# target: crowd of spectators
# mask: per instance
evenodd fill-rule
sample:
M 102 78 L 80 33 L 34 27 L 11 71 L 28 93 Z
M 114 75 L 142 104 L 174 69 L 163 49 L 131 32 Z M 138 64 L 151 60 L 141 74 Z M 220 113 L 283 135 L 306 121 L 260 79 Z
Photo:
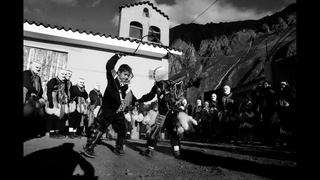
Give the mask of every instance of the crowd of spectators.
M 195 133 L 185 135 L 184 139 L 187 140 L 212 143 L 221 142 L 243 143 L 254 144 L 261 144 L 273 146 L 295 146 L 296 139 L 296 124 L 295 120 L 296 106 L 296 97 L 294 87 L 290 86 L 288 82 L 283 81 L 274 89 L 268 81 L 264 81 L 263 83 L 259 84 L 243 97 L 235 97 L 231 91 L 230 86 L 226 85 L 223 88 L 223 92 L 220 98 L 216 93 L 211 93 L 211 99 L 203 102 L 201 98 L 197 99 L 195 105 L 189 104 L 187 108 L 181 108 L 198 121 L 198 125 L 195 129 Z
M 244 96 L 240 98 L 234 95 L 229 85 L 225 85 L 222 90 L 222 94 L 216 93 L 212 93 L 209 100 L 205 100 L 198 98 L 194 104 L 188 102 L 187 98 L 183 98 L 179 101 L 178 108 L 194 118 L 198 123 L 193 132 L 184 135 L 183 140 L 196 141 L 211 143 L 222 142 L 249 143 L 249 144 L 262 143 L 266 145 L 279 146 L 295 146 L 296 138 L 296 96 L 294 87 L 284 80 L 274 87 L 267 81 L 262 82 L 264 83 L 259 84 L 251 90 Z M 152 104 L 136 107 L 132 107 L 125 112 L 125 117 L 127 120 L 127 138 L 138 139 L 144 139 L 147 132 L 154 123 L 158 112 L 157 102 L 150 103 Z M 68 118 L 63 121 L 57 117 L 56 121 L 65 123 L 59 137 L 68 137 L 72 138 L 76 137 L 76 132 L 78 136 L 85 136 L 90 125 L 98 112 L 101 102 L 97 101 L 102 96 L 98 88 L 94 88 L 86 97 L 86 106 L 89 113 L 80 114 L 77 118 L 80 124 L 72 130 L 70 120 L 72 113 L 63 117 Z M 44 108 L 37 108 L 43 111 L 38 111 L 36 126 L 38 130 L 42 128 L 42 133 L 49 133 L 50 137 L 57 138 L 51 134 L 51 129 L 45 128 L 44 123 L 48 117 Z M 24 107 L 24 113 L 26 117 L 30 116 L 28 107 L 37 106 L 29 99 Z M 111 138 L 116 135 L 111 126 L 107 131 L 105 138 Z M 45 101 L 41 104 L 48 104 L 46 98 L 41 98 Z M 94 92 L 98 92 L 95 99 L 93 97 Z M 161 137 L 165 139 L 165 133 L 163 132 Z M 79 83 L 73 86 L 69 86 L 76 88 Z

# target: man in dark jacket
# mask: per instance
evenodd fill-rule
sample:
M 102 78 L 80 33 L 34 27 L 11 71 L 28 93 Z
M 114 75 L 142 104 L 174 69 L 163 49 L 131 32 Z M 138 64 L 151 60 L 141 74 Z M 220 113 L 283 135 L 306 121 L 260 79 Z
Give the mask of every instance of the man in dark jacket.
M 276 111 L 278 114 L 280 122 L 279 121 L 280 129 L 280 140 L 282 141 L 283 145 L 285 144 L 289 144 L 294 145 L 291 143 L 295 143 L 294 139 L 296 138 L 296 119 L 295 114 L 296 108 L 295 95 L 294 88 L 290 86 L 288 82 L 287 81 L 284 81 L 280 82 L 280 88 L 277 93 L 276 98 Z
M 80 128 L 81 124 L 85 124 L 85 118 L 87 110 L 87 104 L 88 94 L 85 89 L 85 82 L 83 78 L 79 78 L 79 80 L 76 85 L 73 85 L 70 90 L 70 96 L 71 100 L 74 100 L 76 107 L 75 111 L 70 114 L 69 127 L 69 137 L 72 138 L 78 137 L 83 134 L 82 133 L 84 129 Z
M 33 96 L 37 99 L 38 99 L 42 98 L 43 90 L 40 76 L 39 75 L 39 74 L 41 70 L 41 64 L 38 62 L 34 61 L 31 65 L 31 69 L 29 70 L 25 70 L 23 73 L 23 79 L 24 95 L 24 99 L 23 103 L 24 103 L 32 96 Z
M 94 122 L 94 118 L 96 118 L 97 117 L 97 113 L 99 110 L 102 104 L 102 97 L 103 97 L 101 92 L 100 91 L 100 84 L 98 83 L 96 83 L 95 87 L 89 93 L 90 105 L 88 115 L 88 126 L 90 127 L 93 122 Z
M 133 76 L 132 70 L 130 66 L 126 64 L 121 64 L 117 72 L 115 72 L 114 68 L 118 60 L 125 55 L 121 53 L 117 53 L 109 59 L 106 65 L 107 88 L 104 93 L 102 100 L 102 105 L 98 114 L 96 121 L 91 128 L 91 132 L 83 149 L 82 153 L 89 157 L 95 157 L 94 149 L 97 143 L 108 127 L 111 123 L 114 129 L 117 133 L 116 148 L 115 146 L 114 152 L 119 155 L 124 154 L 123 147 L 127 130 L 126 124 L 126 120 L 124 116 L 124 110 L 135 103 L 136 99 L 132 92 L 129 88 L 130 81 Z
M 65 70 L 60 70 L 58 76 L 53 78 L 48 81 L 47 86 L 47 90 L 48 106 L 46 109 L 48 115 L 47 116 L 47 129 L 49 132 L 49 136 L 53 138 L 64 138 L 63 132 L 65 128 L 65 107 L 67 103 L 67 95 L 65 91 L 65 83 L 64 83 L 66 72 Z
M 72 84 L 71 79 L 70 81 L 72 75 L 72 71 L 70 70 L 66 70 L 65 81 L 64 79 L 65 85 L 65 91 L 67 95 L 68 98 L 68 102 L 70 102 L 71 98 L 71 94 L 70 90 L 72 86 Z
M 41 63 L 34 61 L 31 65 L 31 69 L 23 71 L 23 105 L 24 103 L 23 111 L 24 115 L 23 126 L 23 136 L 29 138 L 44 135 L 45 131 L 45 127 L 43 119 L 44 115 L 44 108 L 45 102 L 43 98 L 42 99 L 43 91 L 41 79 L 39 75 L 41 70 Z
M 222 138 L 228 138 L 225 140 L 230 140 L 230 141 L 237 136 L 236 132 L 238 131 L 238 125 L 236 121 L 236 114 L 237 108 L 235 102 L 235 101 L 233 98 L 233 94 L 231 91 L 231 87 L 228 85 L 224 85 L 223 88 L 223 96 L 222 94 L 220 105 L 221 109 L 220 118 L 222 130 L 221 134 L 220 134 Z

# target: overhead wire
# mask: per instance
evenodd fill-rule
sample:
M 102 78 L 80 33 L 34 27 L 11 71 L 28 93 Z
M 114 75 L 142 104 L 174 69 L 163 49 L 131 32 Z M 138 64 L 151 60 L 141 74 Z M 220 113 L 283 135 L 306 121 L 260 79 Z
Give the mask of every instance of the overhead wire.
M 217 0 L 215 1 L 211 4 L 201 13 L 193 20 L 190 22 L 192 23 L 197 19 L 203 14 L 212 6 L 219 0 Z

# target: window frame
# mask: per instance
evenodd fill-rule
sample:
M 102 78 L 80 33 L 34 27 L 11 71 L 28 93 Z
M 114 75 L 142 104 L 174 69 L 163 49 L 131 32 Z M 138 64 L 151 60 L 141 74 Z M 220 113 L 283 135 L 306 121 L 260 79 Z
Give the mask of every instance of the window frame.
M 159 27 L 155 26 L 150 26 L 148 30 L 148 41 L 156 43 L 161 43 L 161 31 Z M 149 36 L 152 34 L 156 34 L 156 36 L 158 39 L 157 38 L 155 42 L 154 39 L 152 36 Z
M 143 35 L 143 26 L 140 22 L 136 21 L 131 21 L 129 25 L 129 37 L 132 38 L 141 39 Z M 132 29 L 137 30 L 141 31 L 140 32 L 140 36 L 139 34 L 140 37 L 136 37 L 134 33 L 133 34 Z

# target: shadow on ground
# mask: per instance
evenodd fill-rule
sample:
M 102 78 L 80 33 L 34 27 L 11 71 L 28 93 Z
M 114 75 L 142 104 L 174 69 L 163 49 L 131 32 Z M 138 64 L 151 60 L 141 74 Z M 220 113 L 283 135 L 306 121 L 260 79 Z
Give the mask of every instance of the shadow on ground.
M 19 165 L 21 166 L 22 173 L 21 176 L 25 179 L 33 179 L 31 180 L 39 179 L 43 180 L 46 179 L 57 179 L 80 180 L 96 180 L 97 178 L 94 174 L 94 167 L 84 158 L 77 152 L 73 150 L 74 144 L 72 143 L 64 143 L 62 145 L 48 149 L 45 149 L 34 152 L 22 158 Z M 83 175 L 78 175 L 80 174 L 73 175 L 75 168 L 79 165 L 83 172 Z
M 183 149 L 181 153 L 181 160 L 194 164 L 202 166 L 219 166 L 231 170 L 254 174 L 256 175 L 274 179 L 293 179 L 297 178 L 297 168 L 293 167 L 274 165 L 269 165 L 252 161 L 246 160 L 242 160 L 231 157 L 224 157 L 205 153 L 198 151 L 191 150 L 187 149 Z M 141 143 L 135 142 L 127 142 L 127 146 L 132 149 L 139 152 L 144 149 L 145 145 Z M 172 156 L 171 149 L 170 147 L 163 146 L 159 146 L 154 149 L 158 152 L 166 154 Z
M 220 146 L 212 144 L 211 145 L 203 144 L 198 144 L 192 143 L 193 148 L 194 147 L 205 148 L 230 152 L 235 153 L 246 155 L 247 154 L 254 156 L 256 156 L 270 158 L 282 160 L 291 160 L 296 161 L 297 159 L 296 151 L 294 150 L 286 151 L 279 149 L 273 148 L 269 148 L 271 147 L 265 148 L 260 146 L 256 146 L 252 145 L 250 146 L 246 144 L 230 144 L 229 146 Z M 191 144 L 189 143 L 181 142 L 182 145 L 186 145 L 187 146 Z M 233 145 L 233 147 L 231 146 L 230 145 Z
M 113 152 L 115 148 L 115 147 L 109 144 L 102 141 L 98 143 L 98 145 L 102 145 L 105 146 L 110 149 L 111 152 Z

